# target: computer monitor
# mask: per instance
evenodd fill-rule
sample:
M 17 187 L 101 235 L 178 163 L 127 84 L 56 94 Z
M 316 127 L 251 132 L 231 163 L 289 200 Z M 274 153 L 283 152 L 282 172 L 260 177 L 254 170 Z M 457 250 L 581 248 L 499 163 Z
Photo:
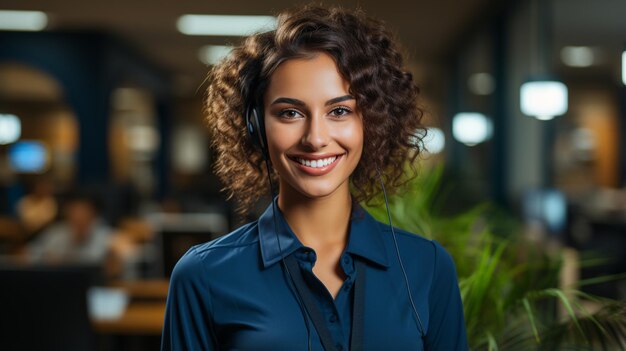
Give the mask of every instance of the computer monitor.
M 205 213 L 173 214 L 155 214 L 149 219 L 157 234 L 157 238 L 158 252 L 160 252 L 159 263 L 160 267 L 159 272 L 163 277 L 170 277 L 170 276 L 175 265 L 188 249 L 197 244 L 203 243 L 214 239 L 225 234 L 228 230 L 228 220 L 225 214 L 214 212 L 209 212 Z

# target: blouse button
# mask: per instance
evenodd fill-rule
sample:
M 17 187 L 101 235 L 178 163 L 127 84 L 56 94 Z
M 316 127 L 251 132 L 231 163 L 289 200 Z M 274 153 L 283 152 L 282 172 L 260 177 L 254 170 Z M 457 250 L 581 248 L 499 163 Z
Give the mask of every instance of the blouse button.
M 343 257 L 343 263 L 347 265 L 350 263 L 350 257 L 346 255 L 346 256 Z

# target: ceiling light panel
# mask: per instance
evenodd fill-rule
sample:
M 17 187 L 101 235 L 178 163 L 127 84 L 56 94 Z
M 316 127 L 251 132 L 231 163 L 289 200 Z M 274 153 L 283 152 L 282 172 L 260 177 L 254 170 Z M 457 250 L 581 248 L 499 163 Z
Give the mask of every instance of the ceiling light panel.
M 246 16 L 224 15 L 204 15 L 188 14 L 180 17 L 177 22 L 177 27 L 180 32 L 187 35 L 225 36 L 244 36 L 259 32 L 271 30 L 276 27 L 276 18 L 271 16 Z
M 46 13 L 39 11 L 29 11 L 7 10 L 0 10 L 0 30 L 34 31 L 39 31 L 44 29 L 48 23 L 48 19 Z

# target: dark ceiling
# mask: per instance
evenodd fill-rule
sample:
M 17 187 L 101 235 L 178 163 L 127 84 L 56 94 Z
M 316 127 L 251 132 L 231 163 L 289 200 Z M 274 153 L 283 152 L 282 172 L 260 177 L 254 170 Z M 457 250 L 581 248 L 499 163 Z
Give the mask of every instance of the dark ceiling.
M 176 19 L 183 14 L 232 14 L 267 15 L 306 1 L 269 0 L 261 1 L 239 0 L 220 1 L 194 0 L 177 1 L 149 0 L 120 0 L 98 1 L 72 0 L 0 0 L 0 9 L 39 10 L 47 12 L 50 18 L 48 29 L 96 29 L 113 33 L 123 38 L 151 61 L 169 73 L 178 86 L 187 86 L 188 90 L 198 86 L 208 70 L 198 58 L 198 48 L 208 44 L 237 44 L 238 37 L 198 37 L 181 35 L 176 28 Z M 339 4 L 348 8 L 361 7 L 369 14 L 385 21 L 390 29 L 396 33 L 411 56 L 411 64 L 416 71 L 428 71 L 442 62 L 455 46 L 461 44 L 465 33 L 474 29 L 484 20 L 497 13 L 496 7 L 518 6 L 525 1 L 501 0 L 347 0 L 343 1 L 324 1 L 328 4 Z M 623 50 L 626 37 L 626 0 L 552 0 L 555 50 L 564 45 L 591 45 L 605 50 L 612 57 L 618 57 L 613 53 Z M 618 62 L 611 65 L 617 67 Z
M 183 14 L 227 14 L 268 15 L 306 1 L 267 0 L 263 1 L 237 0 L 223 1 L 190 0 L 180 1 L 147 0 L 119 1 L 50 0 L 44 2 L 36 0 L 1 0 L 0 9 L 29 10 L 40 10 L 49 14 L 49 29 L 96 29 L 108 31 L 122 37 L 156 64 L 172 74 L 174 81 L 187 81 L 191 87 L 204 77 L 207 68 L 198 60 L 198 48 L 208 44 L 235 44 L 240 38 L 232 37 L 196 37 L 181 35 L 176 28 L 176 19 Z M 413 65 L 426 65 L 437 60 L 459 36 L 485 9 L 490 0 L 439 0 L 435 1 L 371 0 L 351 0 L 330 2 L 349 8 L 361 7 L 369 14 L 385 21 L 390 29 L 397 33 L 403 45 L 410 53 Z

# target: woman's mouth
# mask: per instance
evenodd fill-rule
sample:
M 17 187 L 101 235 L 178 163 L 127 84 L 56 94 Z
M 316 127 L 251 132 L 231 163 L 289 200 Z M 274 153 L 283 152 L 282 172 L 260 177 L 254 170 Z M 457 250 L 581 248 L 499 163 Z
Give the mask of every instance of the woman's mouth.
M 296 157 L 294 159 L 301 164 L 308 167 L 315 168 L 322 168 L 336 161 L 337 157 L 338 156 L 334 156 L 330 157 L 321 159 L 313 160 Z
M 300 156 L 288 156 L 288 158 L 296 164 L 298 168 L 312 175 L 322 175 L 328 173 L 336 165 L 343 155 L 344 154 L 339 154 L 321 158 L 308 158 Z

